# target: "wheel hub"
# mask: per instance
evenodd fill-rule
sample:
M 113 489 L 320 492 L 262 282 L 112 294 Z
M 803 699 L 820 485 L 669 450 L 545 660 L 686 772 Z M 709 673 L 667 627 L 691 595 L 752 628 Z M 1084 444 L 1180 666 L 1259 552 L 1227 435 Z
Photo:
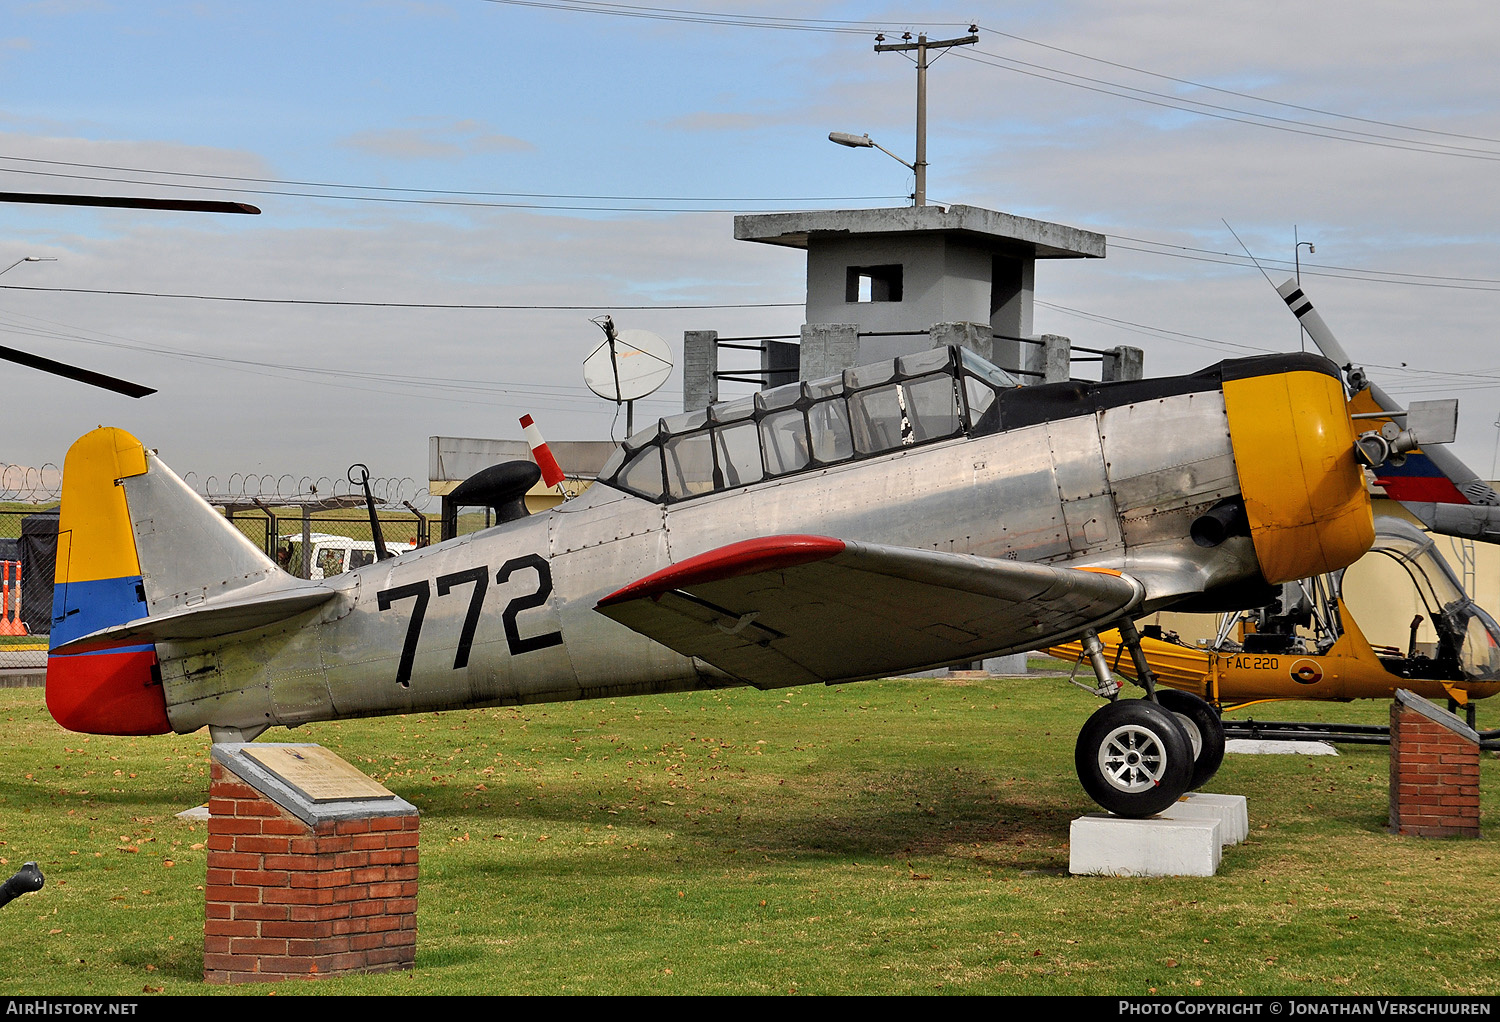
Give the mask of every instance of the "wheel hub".
M 1151 731 L 1137 725 L 1123 725 L 1112 730 L 1098 746 L 1098 766 L 1103 777 L 1117 790 L 1133 793 L 1149 790 L 1157 786 L 1167 767 L 1166 753 L 1158 737 Z

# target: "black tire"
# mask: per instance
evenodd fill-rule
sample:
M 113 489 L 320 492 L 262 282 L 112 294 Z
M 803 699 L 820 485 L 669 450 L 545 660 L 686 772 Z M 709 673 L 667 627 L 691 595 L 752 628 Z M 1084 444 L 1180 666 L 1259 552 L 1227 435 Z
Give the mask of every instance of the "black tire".
M 1155 703 L 1142 699 L 1131 699 L 1105 704 L 1088 719 L 1079 735 L 1075 753 L 1075 767 L 1084 790 L 1106 811 L 1127 818 L 1149 817 L 1165 810 L 1189 790 L 1193 769 L 1193 754 L 1186 734 L 1175 716 Z
M 1220 715 L 1213 706 L 1194 694 L 1169 688 L 1159 688 L 1156 694 L 1158 704 L 1176 716 L 1187 734 L 1194 754 L 1194 764 L 1189 790 L 1198 790 L 1214 776 L 1222 763 L 1225 751 L 1225 737 Z

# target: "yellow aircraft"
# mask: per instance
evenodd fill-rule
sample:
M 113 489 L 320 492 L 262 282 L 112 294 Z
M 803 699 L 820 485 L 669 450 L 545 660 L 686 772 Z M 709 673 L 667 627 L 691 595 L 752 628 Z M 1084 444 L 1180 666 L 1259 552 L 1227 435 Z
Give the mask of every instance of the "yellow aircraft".
M 1285 585 L 1280 599 L 1266 608 L 1223 617 L 1216 640 L 1204 647 L 1191 646 L 1152 626 L 1145 627 L 1141 648 L 1157 682 L 1199 697 L 1220 709 L 1231 710 L 1264 700 L 1347 700 L 1362 698 L 1391 699 L 1397 687 L 1462 705 L 1500 692 L 1500 625 L 1467 595 L 1454 571 L 1436 549 L 1430 536 L 1403 520 L 1379 516 L 1370 557 L 1388 557 L 1407 572 L 1437 635 L 1437 643 L 1417 644 L 1418 617 L 1412 622 L 1411 637 L 1405 649 L 1369 643 L 1341 595 L 1344 570 Z M 1127 677 L 1136 678 L 1136 668 L 1117 632 L 1100 633 L 1112 666 Z M 1083 659 L 1082 642 L 1053 646 L 1047 651 L 1060 659 Z

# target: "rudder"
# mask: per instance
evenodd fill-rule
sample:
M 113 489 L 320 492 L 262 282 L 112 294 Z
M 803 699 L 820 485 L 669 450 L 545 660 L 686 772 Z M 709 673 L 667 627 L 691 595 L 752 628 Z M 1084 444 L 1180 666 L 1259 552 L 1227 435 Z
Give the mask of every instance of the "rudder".
M 65 459 L 59 526 L 50 646 L 54 648 L 83 635 L 147 615 L 145 590 L 122 480 L 147 472 L 146 454 L 140 442 L 123 430 L 101 427 L 74 442 Z M 53 718 L 67 729 L 87 733 L 129 735 L 160 734 L 170 732 L 153 643 L 68 655 L 48 655 L 46 701 Z

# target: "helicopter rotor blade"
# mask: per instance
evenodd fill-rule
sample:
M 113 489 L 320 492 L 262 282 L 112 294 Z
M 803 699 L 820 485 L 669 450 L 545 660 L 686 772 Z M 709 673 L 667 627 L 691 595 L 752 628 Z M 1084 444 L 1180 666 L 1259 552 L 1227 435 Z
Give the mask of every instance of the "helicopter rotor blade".
M 13 202 L 38 204 L 83 206 L 245 214 L 258 214 L 262 211 L 258 207 L 245 203 L 214 200 L 171 199 L 113 196 L 98 196 L 63 194 L 0 192 L 0 202 Z
M 156 389 L 36 355 L 5 346 L 0 346 L 0 359 L 8 361 L 131 397 L 137 398 L 156 393 Z
M 41 193 L 29 193 L 0 191 L 0 202 L 197 212 L 207 212 L 258 215 L 262 210 L 250 204 L 230 201 Z M 0 359 L 11 362 L 134 398 L 156 393 L 156 389 L 5 346 L 0 346 Z

